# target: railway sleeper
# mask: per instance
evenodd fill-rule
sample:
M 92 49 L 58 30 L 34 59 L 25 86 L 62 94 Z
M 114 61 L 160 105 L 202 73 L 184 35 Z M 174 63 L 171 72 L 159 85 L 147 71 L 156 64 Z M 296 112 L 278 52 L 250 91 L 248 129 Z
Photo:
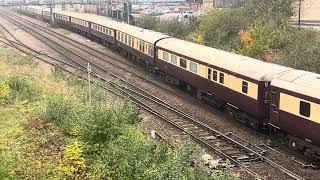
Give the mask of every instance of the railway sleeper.
M 231 155 L 240 153 L 240 150 L 238 149 L 229 149 L 231 150 L 226 150 L 224 153 L 228 155 Z
M 210 133 L 206 131 L 201 132 L 199 134 L 200 138 L 210 135 Z
M 234 147 L 230 146 L 220 146 L 219 148 L 221 151 L 234 150 Z
M 206 141 L 211 140 L 215 140 L 218 138 L 216 136 L 210 135 L 211 136 L 206 136 L 201 138 Z
M 185 131 L 193 131 L 199 128 L 200 127 L 194 126 L 191 127 L 183 128 Z

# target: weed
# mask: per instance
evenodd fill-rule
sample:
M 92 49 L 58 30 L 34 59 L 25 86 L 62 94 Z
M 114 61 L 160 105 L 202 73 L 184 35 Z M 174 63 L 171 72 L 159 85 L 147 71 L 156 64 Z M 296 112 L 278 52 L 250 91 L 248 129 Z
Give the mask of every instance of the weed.
M 8 76 L 8 81 L 10 88 L 12 91 L 12 96 L 14 99 L 25 100 L 33 101 L 38 100 L 40 95 L 40 91 L 37 87 L 30 83 L 27 79 L 20 76 L 10 76 L 9 78 Z
M 1 56 L 8 64 L 13 65 L 28 65 L 32 67 L 34 67 L 38 64 L 33 60 L 33 57 L 25 54 L 22 54 L 21 52 L 6 48 L 2 48 L 4 47 L 0 48 L 0 54 Z
M 68 179 L 78 179 L 84 176 L 85 168 L 86 168 L 85 163 L 85 159 L 83 153 L 83 147 L 81 143 L 77 140 L 74 140 L 66 146 L 66 147 L 62 161 L 58 168 L 58 169 L 62 175 Z
M 1 80 L 0 83 L 0 102 L 2 102 L 2 103 L 7 101 L 11 93 L 11 90 L 9 85 L 7 81 L 3 80 Z
M 48 97 L 46 105 L 46 110 L 44 114 L 44 119 L 48 122 L 53 123 L 57 125 L 67 134 L 72 134 L 72 132 L 77 132 L 76 128 L 79 124 L 79 122 L 84 114 L 85 114 L 84 109 L 84 108 L 79 102 L 76 98 L 66 96 L 62 95 L 53 95 L 49 97 Z
M 65 77 L 65 75 L 63 69 L 60 67 L 55 66 L 55 67 L 51 69 L 51 73 L 54 78 L 54 80 L 59 81 L 63 80 Z

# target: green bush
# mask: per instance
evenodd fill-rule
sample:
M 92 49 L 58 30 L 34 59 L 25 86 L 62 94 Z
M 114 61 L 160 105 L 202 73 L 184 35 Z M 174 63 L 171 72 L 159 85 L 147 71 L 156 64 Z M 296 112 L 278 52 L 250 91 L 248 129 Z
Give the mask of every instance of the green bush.
M 9 85 L 7 81 L 3 80 L 1 80 L 0 83 L 0 102 L 6 103 L 5 102 L 7 101 L 11 94 L 11 90 Z
M 60 67 L 55 66 L 55 67 L 51 69 L 51 73 L 54 79 L 54 80 L 58 81 L 62 80 L 66 77 L 62 68 Z
M 111 177 L 115 179 L 195 179 L 213 179 L 207 172 L 191 166 L 192 159 L 194 154 L 195 146 L 189 143 L 184 144 L 178 149 L 174 151 L 163 145 L 158 146 L 149 141 L 139 129 L 135 128 L 128 128 L 121 136 L 106 146 L 103 151 L 101 158 L 106 165 Z
M 66 146 L 66 147 L 62 161 L 58 168 L 59 171 L 62 177 L 64 177 L 68 179 L 82 179 L 84 176 L 86 166 L 85 164 L 85 160 L 83 152 L 83 147 L 80 141 L 74 140 Z
M 197 27 L 199 23 L 199 22 L 198 18 L 191 18 L 190 20 L 181 22 L 179 20 L 175 19 L 166 20 L 162 21 L 157 17 L 150 15 L 144 15 L 136 19 L 136 25 L 142 28 L 148 29 L 161 32 L 177 38 L 184 39 L 193 39 L 189 37 Z
M 254 19 L 264 17 L 262 18 L 268 19 L 268 21 L 274 24 L 280 25 L 284 22 L 292 19 L 290 18 L 295 14 L 296 4 L 297 0 L 249 0 L 245 8 L 244 9 L 249 17 L 254 18 Z
M 160 20 L 157 17 L 149 15 L 143 15 L 139 17 L 136 20 L 136 25 L 142 28 L 151 30 L 155 30 Z
M 13 98 L 17 98 L 17 99 L 34 101 L 39 99 L 40 97 L 40 90 L 35 86 L 37 85 L 33 84 L 28 80 L 27 79 L 20 76 L 10 76 L 8 79 L 8 81 L 10 88 L 11 89 Z
M 251 24 L 251 20 L 247 16 L 245 11 L 241 8 L 235 8 L 233 9 L 224 9 L 219 11 L 215 10 L 209 12 L 205 15 L 201 21 L 197 31 L 197 42 L 204 45 L 220 49 L 231 51 L 235 51 L 239 46 L 239 32 L 244 29 Z
M 304 29 L 298 30 L 294 28 L 287 28 L 281 33 L 282 43 L 278 45 L 280 49 L 277 54 L 276 59 L 276 63 L 298 69 L 320 73 L 320 65 L 319 67 L 320 61 L 320 34 L 316 30 L 308 29 Z
M 115 139 L 122 134 L 124 129 L 129 125 L 134 125 L 137 121 L 137 114 L 133 108 L 131 104 L 126 104 L 118 110 L 114 110 L 107 106 L 102 104 L 97 104 L 90 107 L 87 118 L 84 122 L 84 128 L 83 126 L 82 136 L 87 143 L 92 144 L 104 144 L 111 141 Z
M 112 142 L 107 145 L 102 151 L 102 156 L 101 158 L 107 166 L 110 172 L 111 177 L 115 179 L 142 179 L 144 172 L 148 169 L 152 162 L 152 147 L 150 143 L 146 139 L 144 135 L 140 131 L 133 127 L 129 128 L 126 128 L 122 135 L 120 136 Z
M 162 21 L 158 23 L 155 30 L 160 32 L 165 33 L 171 36 L 181 39 L 185 39 L 195 30 L 196 26 L 196 20 L 194 19 L 191 21 L 185 22 L 181 22 L 177 20 L 173 19 L 173 20 Z
M 20 100 L 25 101 L 23 100 L 31 101 L 35 101 L 40 99 L 41 95 L 40 90 L 36 85 L 31 83 L 30 81 L 23 77 L 19 76 L 8 76 L 4 77 L 0 77 L 0 100 L 3 102 L 9 103 L 12 101 L 16 100 Z
M 57 125 L 62 129 L 64 133 L 73 135 L 73 133 L 78 134 L 79 129 L 81 125 L 81 121 L 86 114 L 84 110 L 84 106 L 80 104 L 78 100 L 75 98 L 62 95 L 55 95 L 48 97 L 47 101 L 46 110 L 44 114 L 45 120 L 48 122 L 53 123 Z
M 25 54 L 23 54 L 20 52 L 8 49 L 9 48 L 0 48 L 0 52 L 2 57 L 8 64 L 15 65 L 29 65 L 34 66 L 38 64 L 33 60 L 33 57 Z

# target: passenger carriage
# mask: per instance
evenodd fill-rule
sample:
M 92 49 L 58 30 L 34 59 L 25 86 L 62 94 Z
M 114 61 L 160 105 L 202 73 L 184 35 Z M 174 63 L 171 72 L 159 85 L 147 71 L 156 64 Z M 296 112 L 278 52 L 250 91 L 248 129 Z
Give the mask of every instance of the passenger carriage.
M 43 8 L 42 16 L 43 20 L 47 22 L 50 22 L 51 21 L 50 8 L 45 8 L 44 10 Z
M 186 86 L 194 95 L 220 107 L 227 107 L 233 115 L 239 120 L 248 122 L 251 126 L 256 127 L 264 123 L 268 117 L 268 97 L 269 85 L 272 79 L 278 75 L 291 69 L 290 68 L 263 62 L 247 57 L 211 48 L 190 42 L 185 41 L 174 38 L 169 38 L 157 42 L 157 55 L 156 65 L 161 70 L 172 76 L 179 81 L 178 83 Z
M 123 24 L 118 27 L 114 27 L 117 28 L 117 32 L 116 36 L 117 46 L 125 50 L 131 54 L 139 58 L 149 64 L 153 67 L 155 67 L 155 51 L 156 43 L 161 40 L 166 38 L 170 38 L 170 36 L 165 35 L 161 33 L 149 30 L 144 29 L 126 24 Z
M 274 79 L 271 84 L 270 120 L 269 124 L 275 128 L 280 130 L 285 131 L 304 139 L 313 144 L 320 145 L 320 74 L 297 70 L 292 70 Z M 294 147 L 299 144 L 294 137 L 290 137 L 290 145 Z
M 59 11 L 54 13 L 54 17 L 55 23 L 57 23 L 66 28 L 66 29 L 70 29 L 71 27 L 70 16 L 66 15 L 62 14 L 64 13 L 59 13 Z

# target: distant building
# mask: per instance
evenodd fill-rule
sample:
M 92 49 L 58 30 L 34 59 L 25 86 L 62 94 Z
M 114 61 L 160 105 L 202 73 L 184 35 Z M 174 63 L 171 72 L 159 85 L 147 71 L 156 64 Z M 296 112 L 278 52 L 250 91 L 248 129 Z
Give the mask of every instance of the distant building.
M 301 18 L 302 20 L 313 21 L 320 21 L 320 0 L 302 0 L 301 12 Z
M 300 17 L 300 21 L 301 27 L 313 27 L 317 29 L 320 29 L 320 0 L 301 0 Z M 299 0 L 297 3 L 296 15 L 293 18 L 294 24 L 298 25 L 299 21 Z
M 246 0 L 202 0 L 203 4 L 202 2 L 202 9 L 206 10 L 214 8 L 219 8 L 228 7 L 232 6 L 239 5 L 243 4 L 245 1 Z

